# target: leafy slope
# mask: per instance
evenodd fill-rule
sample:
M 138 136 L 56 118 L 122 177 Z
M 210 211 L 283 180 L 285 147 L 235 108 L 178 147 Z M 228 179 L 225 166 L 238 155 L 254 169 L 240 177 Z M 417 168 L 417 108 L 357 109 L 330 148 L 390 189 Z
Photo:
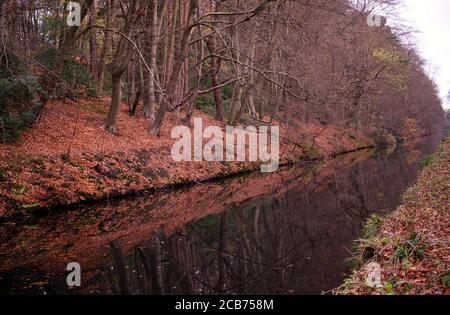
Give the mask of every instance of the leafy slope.
M 229 175 L 258 168 L 256 163 L 188 162 L 175 163 L 170 157 L 171 148 L 174 141 L 170 137 L 171 128 L 181 124 L 176 113 L 168 113 L 168 120 L 163 126 L 161 137 L 150 136 L 147 131 L 148 123 L 141 113 L 134 117 L 129 117 L 125 103 L 119 118 L 120 135 L 112 135 L 101 128 L 109 102 L 107 98 L 103 100 L 93 99 L 83 99 L 76 103 L 58 100 L 50 101 L 46 106 L 42 116 L 32 129 L 25 131 L 19 143 L 12 145 L 0 145 L 0 218 L 30 211 L 37 208 L 60 206 L 124 195 L 149 190 L 158 189 L 169 185 L 200 181 Z M 287 163 L 301 159 L 319 159 L 346 151 L 373 146 L 373 142 L 369 138 L 331 126 L 302 125 L 302 129 L 280 126 L 281 136 L 280 152 L 282 163 Z M 204 127 L 218 123 L 202 112 L 196 112 L 195 116 L 203 118 Z
M 449 250 L 450 214 L 450 137 L 441 146 L 438 152 L 423 161 L 424 169 L 416 185 L 410 188 L 403 196 L 404 201 L 397 211 L 385 219 L 371 218 L 366 227 L 365 238 L 357 241 L 355 259 L 360 265 L 341 287 L 335 291 L 339 294 L 450 294 L 450 254 Z M 381 284 L 376 288 L 370 287 L 366 281 L 369 271 L 369 263 L 377 262 L 381 267 Z

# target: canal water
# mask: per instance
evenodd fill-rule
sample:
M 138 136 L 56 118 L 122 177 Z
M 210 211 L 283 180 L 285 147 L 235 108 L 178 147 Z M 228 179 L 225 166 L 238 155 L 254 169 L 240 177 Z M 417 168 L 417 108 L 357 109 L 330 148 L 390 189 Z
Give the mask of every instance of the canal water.
M 172 190 L 144 196 L 126 198 L 72 209 L 64 209 L 34 218 L 22 224 L 6 223 L 1 227 L 0 264 L 0 293 L 5 294 L 320 294 L 339 286 L 349 270 L 348 259 L 351 255 L 353 241 L 359 237 L 366 219 L 373 214 L 387 215 L 401 202 L 401 195 L 416 181 L 423 159 L 434 151 L 440 139 L 436 137 L 424 139 L 385 150 L 365 151 L 344 155 L 327 162 L 298 165 L 282 169 L 276 174 L 252 174 L 178 190 Z M 69 273 L 66 268 L 71 261 L 81 265 L 81 288 L 68 288 L 66 280 Z

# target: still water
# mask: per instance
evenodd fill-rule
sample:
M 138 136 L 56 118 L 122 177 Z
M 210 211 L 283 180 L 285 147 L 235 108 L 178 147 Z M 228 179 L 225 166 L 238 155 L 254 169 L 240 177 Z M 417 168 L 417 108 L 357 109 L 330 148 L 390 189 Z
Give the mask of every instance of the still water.
M 327 162 L 295 166 L 283 169 L 275 174 L 253 174 L 218 182 L 199 185 L 185 189 L 111 201 L 83 207 L 50 213 L 22 224 L 7 223 L 1 227 L 0 264 L 0 293 L 5 294 L 320 294 L 339 286 L 349 268 L 346 260 L 351 254 L 353 240 L 358 238 L 365 220 L 373 213 L 385 215 L 400 203 L 402 193 L 414 183 L 420 170 L 420 161 L 435 150 L 439 138 L 425 138 L 417 142 L 382 151 L 365 151 L 346 155 Z M 68 289 L 66 265 L 77 261 L 82 267 L 82 287 L 74 289 Z

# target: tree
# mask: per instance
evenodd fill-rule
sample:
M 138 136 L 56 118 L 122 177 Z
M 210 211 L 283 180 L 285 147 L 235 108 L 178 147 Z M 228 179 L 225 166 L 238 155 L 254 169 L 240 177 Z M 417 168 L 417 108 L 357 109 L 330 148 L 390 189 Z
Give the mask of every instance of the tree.
M 180 72 L 188 51 L 190 35 L 193 27 L 191 23 L 195 13 L 198 8 L 198 0 L 189 0 L 189 8 L 185 25 L 184 25 L 179 46 L 174 55 L 174 62 L 165 91 L 165 95 L 163 98 L 155 120 L 153 125 L 151 128 L 150 133 L 154 135 L 159 135 L 161 130 L 162 125 L 168 106 L 174 106 L 174 96 Z
M 116 133 L 122 99 L 127 98 L 131 115 L 144 114 L 149 122 L 149 134 L 159 135 L 168 111 L 176 111 L 181 123 L 189 124 L 197 105 L 213 111 L 213 116 L 220 121 L 228 117 L 228 124 L 235 125 L 253 120 L 270 124 L 274 121 L 296 125 L 304 123 L 331 124 L 369 134 L 376 134 L 383 130 L 400 136 L 402 126 L 415 124 L 420 132 L 427 133 L 436 129 L 443 114 L 436 86 L 423 70 L 423 62 L 414 50 L 404 46 L 401 37 L 406 31 L 387 27 L 368 27 L 367 15 L 379 6 L 387 13 L 396 6 L 397 0 L 337 1 L 241 0 L 173 0 L 80 0 L 82 23 L 80 27 L 68 27 L 65 22 L 65 5 L 69 2 L 8 0 L 0 3 L 0 31 L 3 51 L 26 58 L 25 64 L 35 64 L 35 56 L 42 54 L 43 48 L 57 51 L 56 59 L 39 66 L 51 78 L 73 89 L 73 83 L 64 76 L 64 69 L 77 55 L 89 65 L 75 64 L 88 70 L 98 93 L 102 94 L 107 87 L 112 86 L 110 108 L 105 124 L 106 130 Z
M 62 73 L 64 65 L 68 60 L 72 60 L 74 55 L 77 51 L 77 33 L 80 27 L 76 26 L 69 26 L 65 22 L 60 35 L 60 41 L 56 65 L 56 70 L 58 73 Z M 93 0 L 85 0 L 80 2 L 81 12 L 81 21 L 83 21 L 89 10 L 89 8 L 93 9 Z M 71 1 L 64 1 L 64 10 L 66 7 L 66 5 Z
M 140 0 L 132 0 L 129 1 L 124 23 L 117 46 L 111 68 L 112 84 L 112 92 L 111 103 L 109 113 L 105 123 L 105 129 L 112 133 L 118 133 L 117 123 L 122 97 L 122 77 L 130 61 L 133 51 L 135 48 L 132 43 L 134 27 L 140 16 L 136 14 L 139 8 Z

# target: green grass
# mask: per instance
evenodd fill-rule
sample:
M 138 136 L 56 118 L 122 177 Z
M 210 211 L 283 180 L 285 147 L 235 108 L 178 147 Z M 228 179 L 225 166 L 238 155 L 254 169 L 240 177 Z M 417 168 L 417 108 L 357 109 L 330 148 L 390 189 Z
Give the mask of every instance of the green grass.
M 424 237 L 420 233 L 412 232 L 409 238 L 405 240 L 397 240 L 397 243 L 395 247 L 395 251 L 392 260 L 395 262 L 402 262 L 403 264 L 407 264 L 409 259 L 416 259 L 420 260 L 426 258 L 426 253 L 427 243 Z
M 347 261 L 353 269 L 357 269 L 371 260 L 376 257 L 381 248 L 387 244 L 391 240 L 384 238 L 376 237 L 383 223 L 383 219 L 379 215 L 375 214 L 369 218 L 364 226 L 362 233 L 362 237 L 354 242 L 353 248 L 354 250 L 352 257 L 349 259 Z
M 410 187 L 401 197 L 402 201 L 403 204 L 412 205 L 416 204 L 418 201 L 418 190 L 417 186 L 412 186 L 414 187 Z
M 2 182 L 7 181 L 8 177 L 7 178 L 6 170 L 2 168 L 0 168 L 0 182 Z
M 31 203 L 33 204 L 25 204 L 21 206 L 22 208 L 23 209 L 28 210 L 32 210 L 40 207 L 40 204 L 36 203 Z
M 12 191 L 12 195 L 15 196 L 21 196 L 28 192 L 28 188 L 24 185 L 20 184 L 15 184 L 13 189 Z
M 446 275 L 441 276 L 440 279 L 441 282 L 447 289 L 450 288 L 450 274 L 446 274 Z
M 383 223 L 383 219 L 377 214 L 373 214 L 367 221 L 364 227 L 363 232 L 363 237 L 367 239 L 375 237 L 381 227 Z
M 304 157 L 305 159 L 310 160 L 317 160 L 323 158 L 323 154 L 316 148 L 315 148 L 313 144 L 305 144 L 303 147 Z
M 435 162 L 435 160 L 434 155 L 429 155 L 431 156 L 428 156 L 424 159 L 421 161 L 421 167 L 422 169 L 433 165 Z

